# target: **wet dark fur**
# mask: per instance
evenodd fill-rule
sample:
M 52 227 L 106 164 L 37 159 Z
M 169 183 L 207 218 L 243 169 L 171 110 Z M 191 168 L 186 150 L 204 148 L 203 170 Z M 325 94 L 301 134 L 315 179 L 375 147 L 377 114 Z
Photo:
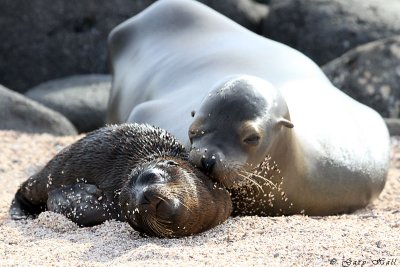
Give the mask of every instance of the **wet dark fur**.
M 177 142 L 175 138 L 165 131 L 145 124 L 121 124 L 123 125 L 105 127 L 91 133 L 60 152 L 40 171 L 22 184 L 16 194 L 10 209 L 11 219 L 24 219 L 37 216 L 41 212 L 47 210 L 61 213 L 82 226 L 92 226 L 111 219 L 129 222 L 135 229 L 150 235 L 171 237 L 189 235 L 204 231 L 219 224 L 228 218 L 231 212 L 231 201 L 227 191 L 216 186 L 200 172 L 187 162 L 187 153 L 182 145 Z M 153 218 L 146 217 L 144 206 L 152 207 L 138 203 L 137 199 L 143 199 L 141 188 L 152 189 L 162 201 L 153 207 Z M 154 181 L 139 175 L 156 168 L 165 171 L 165 181 Z M 169 195 L 175 196 L 180 202 L 177 209 L 169 208 Z M 162 217 L 163 225 L 154 227 L 157 222 Z M 139 182 L 138 177 L 144 180 Z

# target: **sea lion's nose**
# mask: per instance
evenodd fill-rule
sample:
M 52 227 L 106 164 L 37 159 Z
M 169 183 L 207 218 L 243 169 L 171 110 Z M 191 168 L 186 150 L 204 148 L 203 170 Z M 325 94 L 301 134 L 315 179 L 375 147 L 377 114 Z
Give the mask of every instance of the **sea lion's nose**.
M 205 172 L 211 173 L 214 166 L 216 162 L 216 157 L 214 156 L 210 156 L 212 157 L 203 157 L 201 160 L 202 167 Z
M 160 172 L 156 170 L 147 170 L 138 176 L 136 183 L 139 184 L 153 184 L 162 182 L 164 180 L 162 175 L 161 172 Z

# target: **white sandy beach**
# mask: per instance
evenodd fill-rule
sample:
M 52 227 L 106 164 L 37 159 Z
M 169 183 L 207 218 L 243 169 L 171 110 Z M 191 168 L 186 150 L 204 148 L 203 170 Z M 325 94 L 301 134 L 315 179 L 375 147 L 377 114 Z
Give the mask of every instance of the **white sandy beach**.
M 389 266 L 400 266 L 400 139 L 393 139 L 392 167 L 384 191 L 376 201 L 365 209 L 349 215 L 322 217 L 293 216 L 287 217 L 249 217 L 231 218 L 222 225 L 199 235 L 180 239 L 163 239 L 142 237 L 127 224 L 113 221 L 91 228 L 80 228 L 61 215 L 48 212 L 42 213 L 38 219 L 25 221 L 11 221 L 8 214 L 9 205 L 20 183 L 34 173 L 62 148 L 76 140 L 78 137 L 56 137 L 49 135 L 22 134 L 10 131 L 0 131 L 0 266 L 190 266 L 248 266 L 360 266 L 365 262 L 364 266 L 372 266 L 381 263 L 393 263 Z

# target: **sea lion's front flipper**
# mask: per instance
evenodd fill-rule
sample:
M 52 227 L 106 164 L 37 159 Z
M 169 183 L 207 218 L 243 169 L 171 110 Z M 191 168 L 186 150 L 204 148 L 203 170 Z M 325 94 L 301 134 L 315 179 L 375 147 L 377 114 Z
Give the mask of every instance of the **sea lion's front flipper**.
M 73 185 L 65 186 L 56 189 L 50 192 L 48 196 L 47 205 L 48 210 L 65 215 L 68 218 L 80 226 L 91 226 L 100 224 L 111 219 L 117 219 L 119 214 L 118 209 L 114 203 L 106 198 L 102 191 L 97 186 L 89 184 L 78 183 Z
M 45 206 L 43 205 L 37 205 L 33 203 L 28 199 L 27 199 L 21 191 L 22 190 L 18 190 L 11 204 L 10 210 L 9 210 L 11 218 L 11 219 L 15 220 L 19 220 L 36 217 L 39 213 L 45 210 Z

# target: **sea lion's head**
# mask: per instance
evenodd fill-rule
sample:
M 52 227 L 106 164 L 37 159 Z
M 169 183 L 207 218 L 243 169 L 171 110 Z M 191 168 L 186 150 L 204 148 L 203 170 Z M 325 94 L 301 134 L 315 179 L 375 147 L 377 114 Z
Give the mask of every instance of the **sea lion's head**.
M 283 130 L 294 127 L 290 120 L 287 105 L 280 92 L 269 83 L 262 79 L 253 76 L 241 75 L 229 79 L 220 84 L 214 89 L 209 94 L 203 101 L 198 111 L 192 113 L 194 120 L 190 127 L 188 132 L 191 145 L 191 149 L 189 157 L 190 162 L 201 169 L 212 178 L 228 188 L 234 187 L 245 179 L 241 172 L 253 169 L 265 160 L 273 143 Z
M 217 185 L 185 160 L 172 157 L 164 157 L 145 163 L 132 170 L 129 180 L 123 187 L 120 196 L 120 203 L 122 212 L 129 224 L 135 229 L 150 236 L 167 237 L 176 237 L 192 235 L 209 229 L 223 222 L 231 215 L 232 205 L 229 193 L 223 188 Z

